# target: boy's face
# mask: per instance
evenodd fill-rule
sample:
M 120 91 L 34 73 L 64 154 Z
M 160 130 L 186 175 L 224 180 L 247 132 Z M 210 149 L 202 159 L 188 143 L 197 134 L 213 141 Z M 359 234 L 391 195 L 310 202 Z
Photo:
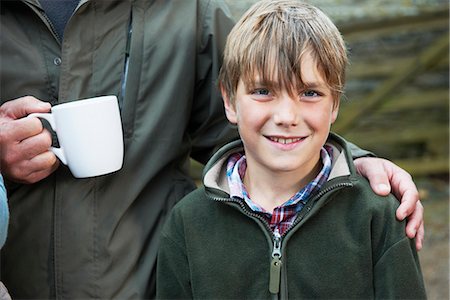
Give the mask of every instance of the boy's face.
M 301 176 L 310 173 L 318 163 L 320 156 L 320 150 L 326 141 L 331 125 L 337 117 L 338 107 L 334 103 L 331 91 L 317 69 L 316 64 L 310 55 L 306 54 L 302 60 L 302 80 L 308 86 L 303 89 L 294 97 L 289 96 L 288 90 L 283 89 L 276 93 L 267 89 L 263 84 L 256 83 L 254 89 L 248 89 L 242 80 L 239 82 L 235 97 L 235 105 L 231 104 L 227 96 L 223 95 L 227 117 L 231 123 L 237 124 L 239 132 L 244 144 L 248 167 L 257 170 L 276 173 L 283 172 L 294 172 Z

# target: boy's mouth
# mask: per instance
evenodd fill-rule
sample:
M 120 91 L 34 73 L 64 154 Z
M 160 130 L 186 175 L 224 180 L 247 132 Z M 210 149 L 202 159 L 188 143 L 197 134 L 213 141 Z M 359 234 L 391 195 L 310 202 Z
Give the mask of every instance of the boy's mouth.
M 301 137 L 289 138 L 279 137 L 271 136 L 267 136 L 268 139 L 274 142 L 282 144 L 288 144 L 300 142 L 302 140 L 306 138 L 307 137 Z

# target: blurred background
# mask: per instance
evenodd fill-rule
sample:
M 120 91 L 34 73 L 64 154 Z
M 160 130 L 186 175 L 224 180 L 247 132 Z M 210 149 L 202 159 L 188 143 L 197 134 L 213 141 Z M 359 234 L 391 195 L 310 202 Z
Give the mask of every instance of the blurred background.
M 338 120 L 332 129 L 360 146 L 394 162 L 411 173 L 419 189 L 421 199 L 425 209 L 425 227 L 426 233 L 424 247 L 419 253 L 429 299 L 449 299 L 449 0 L 311 0 L 306 1 L 319 7 L 329 15 L 341 32 L 348 45 L 350 57 L 345 95 L 342 100 Z M 238 18 L 257 0 L 226 0 L 234 17 Z M 193 162 L 193 176 L 199 178 L 201 173 L 201 166 Z

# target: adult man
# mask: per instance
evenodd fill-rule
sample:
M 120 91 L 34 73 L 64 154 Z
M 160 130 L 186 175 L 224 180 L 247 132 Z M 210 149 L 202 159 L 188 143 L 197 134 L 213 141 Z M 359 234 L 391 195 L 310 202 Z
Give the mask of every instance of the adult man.
M 1 53 L 3 62 L 1 69 L 0 145 L 2 149 L 0 159 L 10 198 L 10 228 L 8 240 L 2 252 L 2 279 L 14 298 L 151 298 L 154 292 L 154 270 L 159 233 L 168 211 L 185 194 L 195 187 L 188 173 L 189 156 L 205 163 L 214 147 L 229 139 L 234 133 L 227 126 L 215 82 L 225 38 L 233 23 L 226 7 L 218 1 L 197 0 L 149 1 L 89 0 L 75 1 L 74 11 L 61 21 L 51 16 L 63 14 L 54 4 L 59 1 L 1 1 Z M 53 104 L 107 94 L 118 94 L 124 132 L 125 156 L 122 170 L 110 175 L 86 179 L 74 179 L 70 172 L 47 150 L 51 143 L 50 135 L 36 118 L 24 118 L 28 113 L 48 111 Z M 383 166 L 369 162 L 360 167 L 376 174 Z M 407 202 L 415 202 L 418 196 L 412 196 Z M 415 212 L 421 221 L 421 208 Z M 417 221 L 413 228 L 419 228 Z

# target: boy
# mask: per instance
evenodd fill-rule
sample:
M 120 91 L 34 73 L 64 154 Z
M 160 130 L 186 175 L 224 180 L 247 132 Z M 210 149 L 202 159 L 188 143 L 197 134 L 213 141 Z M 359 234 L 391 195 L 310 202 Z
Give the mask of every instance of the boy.
M 356 173 L 348 147 L 344 140 L 328 131 L 338 115 L 339 99 L 343 89 L 347 57 L 344 41 L 334 24 L 318 8 L 296 1 L 258 1 L 238 22 L 228 37 L 219 81 L 228 120 L 237 125 L 241 139 L 227 145 L 217 152 L 204 169 L 203 187 L 190 194 L 176 206 L 163 231 L 158 261 L 157 298 L 193 298 L 266 299 L 271 297 L 288 298 L 425 298 L 424 284 L 414 244 L 404 234 L 404 222 L 395 221 L 395 210 L 398 205 L 393 196 L 383 199 L 373 193 L 368 183 Z

